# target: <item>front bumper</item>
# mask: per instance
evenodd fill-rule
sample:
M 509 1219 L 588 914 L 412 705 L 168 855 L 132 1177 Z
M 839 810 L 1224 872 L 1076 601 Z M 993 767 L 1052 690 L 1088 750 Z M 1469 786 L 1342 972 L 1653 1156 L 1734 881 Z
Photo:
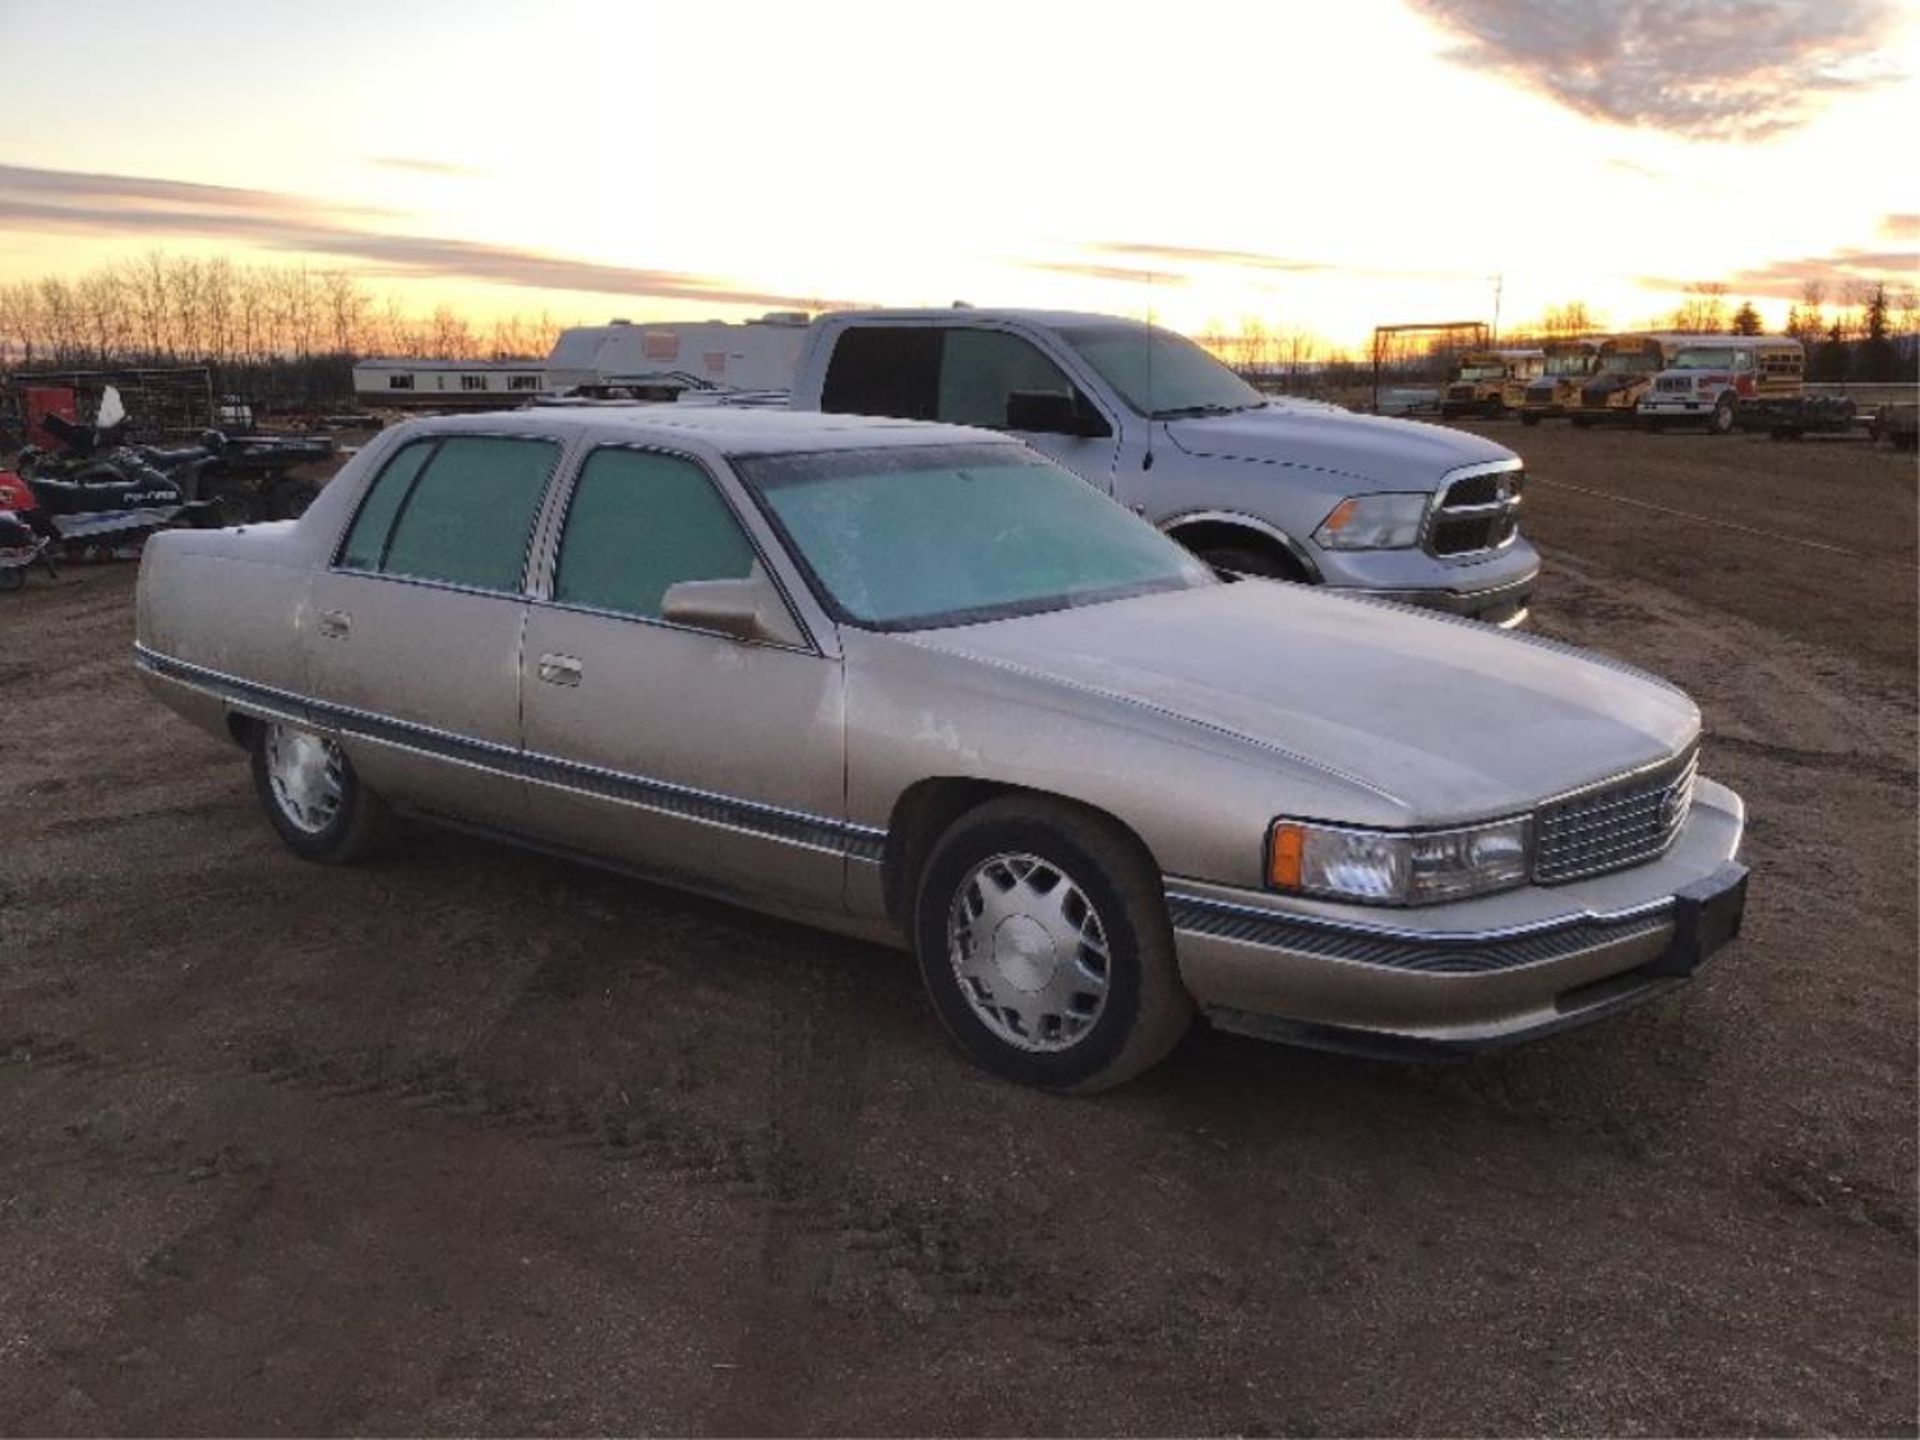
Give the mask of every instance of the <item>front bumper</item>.
M 1539 554 L 1522 537 L 1489 556 L 1451 565 L 1418 550 L 1336 553 L 1322 550 L 1317 554 L 1325 583 L 1336 591 L 1406 604 L 1510 627 L 1523 623 L 1540 571 Z
M 1298 900 L 1168 878 L 1167 894 L 1183 981 L 1219 1028 L 1332 1048 L 1401 1055 L 1456 1053 L 1510 1045 L 1591 1021 L 1683 984 L 1709 955 L 1739 933 L 1748 872 L 1736 862 L 1744 823 L 1744 807 L 1732 791 L 1702 778 L 1687 825 L 1667 854 L 1644 864 L 1566 885 L 1529 887 L 1455 904 L 1400 911 Z

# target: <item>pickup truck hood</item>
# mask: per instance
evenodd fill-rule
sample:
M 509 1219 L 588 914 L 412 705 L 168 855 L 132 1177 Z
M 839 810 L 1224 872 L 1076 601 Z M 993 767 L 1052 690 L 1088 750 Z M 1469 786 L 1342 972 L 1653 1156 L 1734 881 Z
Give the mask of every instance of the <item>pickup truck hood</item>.
M 1182 450 L 1194 456 L 1283 464 L 1420 489 L 1431 489 L 1446 472 L 1465 465 L 1518 459 L 1508 448 L 1464 431 L 1403 420 L 1279 403 L 1230 414 L 1168 421 L 1166 435 Z
M 1260 760 L 1334 772 L 1392 802 L 1411 824 L 1442 824 L 1515 813 L 1561 793 L 1667 759 L 1683 750 L 1699 733 L 1698 709 L 1684 694 L 1653 677 L 1595 655 L 1457 620 L 1275 582 L 1245 581 L 902 637 L 923 647 L 1184 720 L 1221 742 L 1270 752 Z

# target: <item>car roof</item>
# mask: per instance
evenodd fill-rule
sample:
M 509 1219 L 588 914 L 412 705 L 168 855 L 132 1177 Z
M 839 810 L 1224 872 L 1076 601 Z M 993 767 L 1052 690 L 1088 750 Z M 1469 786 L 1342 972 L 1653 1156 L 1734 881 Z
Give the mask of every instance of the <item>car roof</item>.
M 699 448 L 724 457 L 862 448 L 989 442 L 1019 444 L 998 432 L 949 424 L 856 415 L 796 411 L 767 407 L 695 406 L 663 402 L 601 405 L 576 408 L 543 406 L 422 418 L 409 423 L 416 433 L 516 433 L 585 438 L 625 444 L 655 444 L 672 448 Z

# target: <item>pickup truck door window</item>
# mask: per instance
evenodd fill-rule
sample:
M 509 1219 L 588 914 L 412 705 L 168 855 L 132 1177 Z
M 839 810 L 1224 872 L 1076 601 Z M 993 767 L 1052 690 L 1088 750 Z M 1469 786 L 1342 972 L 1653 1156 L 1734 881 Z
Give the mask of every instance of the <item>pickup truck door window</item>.
M 936 420 L 1008 431 L 1102 490 L 1111 492 L 1117 443 L 1110 427 L 1106 435 L 1088 436 L 1015 428 L 1009 408 L 1016 393 L 1060 395 L 1080 414 L 1091 416 L 1099 413 L 1064 370 L 1029 340 L 1004 330 L 955 327 L 945 329 Z
M 661 621 L 663 592 L 681 581 L 744 578 L 763 562 L 711 475 L 691 458 L 611 446 L 589 455 L 571 497 L 556 551 L 551 600 L 530 607 L 523 656 L 524 747 L 539 781 L 528 797 L 536 831 L 647 869 L 701 878 L 704 884 L 779 895 L 815 909 L 840 907 L 848 842 L 844 816 L 844 741 L 841 665 L 810 650 L 752 643 Z
M 541 438 L 458 435 L 415 442 L 398 451 L 368 488 L 333 567 L 317 576 L 301 632 L 315 699 L 362 713 L 373 734 L 352 740 L 355 764 L 375 788 L 431 810 L 485 823 L 524 829 L 524 782 L 511 777 L 519 734 L 519 648 L 525 609 L 522 581 L 536 516 L 561 446 Z
M 1008 408 L 1015 393 L 1065 395 L 1082 415 L 1097 416 L 1111 426 L 1064 369 L 1027 338 L 1001 329 L 957 326 L 852 326 L 838 334 L 822 389 L 821 409 L 832 412 L 873 414 L 994 428 L 1017 436 L 1101 489 L 1111 491 L 1118 440 L 1113 434 L 1095 437 L 1014 428 Z

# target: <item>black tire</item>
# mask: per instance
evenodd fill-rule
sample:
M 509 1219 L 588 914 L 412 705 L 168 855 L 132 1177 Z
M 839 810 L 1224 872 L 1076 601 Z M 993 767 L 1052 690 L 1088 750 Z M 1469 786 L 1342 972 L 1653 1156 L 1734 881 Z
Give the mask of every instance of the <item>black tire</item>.
M 1533 412 L 1523 411 L 1518 415 L 1522 425 L 1526 427 L 1535 427 L 1541 423 L 1542 415 Z
M 937 1015 L 962 1051 L 981 1067 L 1014 1082 L 1060 1092 L 1089 1094 L 1119 1086 L 1154 1065 L 1173 1049 L 1191 1026 L 1195 1006 L 1180 980 L 1160 874 L 1143 847 L 1115 823 L 1066 802 L 1040 797 L 1009 797 L 984 804 L 958 819 L 937 844 L 920 878 L 914 913 L 915 946 L 924 982 Z M 1097 996 L 1075 995 L 1068 1006 L 1099 1000 L 1079 1034 L 1043 1020 L 1028 1046 L 1004 1035 L 1020 1022 L 1012 1007 L 993 1007 L 991 984 L 1010 984 L 997 959 L 982 981 L 963 980 L 958 970 L 965 947 L 953 933 L 974 899 L 982 903 L 1001 859 L 1039 861 L 1023 888 L 1041 901 L 1054 895 L 1070 920 L 1079 903 L 1082 933 L 1103 936 L 1106 954 L 1094 974 L 1097 948 L 1081 945 L 1069 959 L 1049 940 L 1043 953 L 1011 943 L 1009 964 L 1044 964 L 1048 976 L 1075 978 L 1061 966 L 1074 965 L 1104 992 Z M 1000 922 L 995 940 L 1015 923 L 1036 930 L 1035 921 L 1021 913 Z
M 277 834 L 288 847 L 304 859 L 325 864 L 348 864 L 371 856 L 384 846 L 392 834 L 392 815 L 378 794 L 361 784 L 348 758 L 329 739 L 295 726 L 262 721 L 251 725 L 250 746 L 253 777 L 258 798 Z M 272 771 L 275 745 L 290 740 L 326 747 L 330 760 L 337 763 L 338 805 L 320 824 L 314 811 L 303 814 L 276 786 Z
M 1727 435 L 1733 432 L 1735 420 L 1735 404 L 1729 397 L 1723 396 L 1717 403 L 1708 421 L 1710 432 L 1717 435 Z
M 1273 553 L 1248 546 L 1221 546 L 1199 552 L 1199 558 L 1214 569 L 1255 577 L 1300 582 L 1306 578 L 1297 565 Z

